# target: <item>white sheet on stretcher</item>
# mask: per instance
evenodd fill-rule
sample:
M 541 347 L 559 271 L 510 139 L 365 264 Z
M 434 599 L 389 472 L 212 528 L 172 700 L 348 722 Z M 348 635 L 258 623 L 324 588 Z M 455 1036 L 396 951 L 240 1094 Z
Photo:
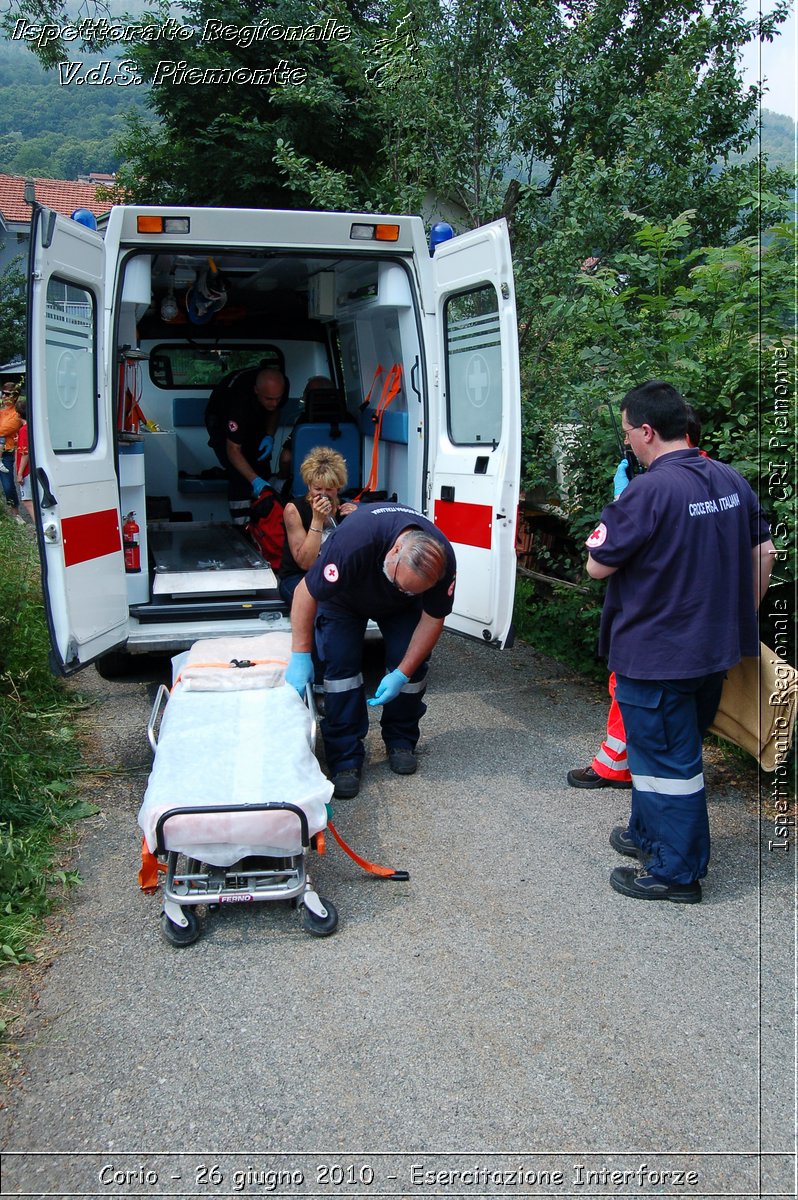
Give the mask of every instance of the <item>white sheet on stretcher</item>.
M 138 820 L 151 852 L 155 850 L 155 828 L 160 814 L 179 807 L 278 801 L 292 803 L 305 811 L 311 836 L 327 826 L 326 803 L 332 798 L 333 786 L 322 773 L 311 746 L 312 717 L 293 687 L 284 685 L 237 691 L 191 691 L 179 683 L 170 696 L 160 726 L 157 752 Z M 227 814 L 184 814 L 170 819 L 165 828 L 166 847 L 207 863 L 227 868 L 246 855 L 295 855 L 301 851 L 300 822 L 294 814 L 282 811 Z

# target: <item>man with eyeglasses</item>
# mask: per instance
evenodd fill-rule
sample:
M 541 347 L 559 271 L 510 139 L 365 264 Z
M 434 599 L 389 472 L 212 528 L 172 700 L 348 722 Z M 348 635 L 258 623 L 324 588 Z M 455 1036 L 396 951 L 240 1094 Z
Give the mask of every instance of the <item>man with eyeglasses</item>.
M 362 672 L 363 643 L 368 619 L 376 621 L 385 644 L 386 673 L 368 705 L 382 706 L 381 729 L 391 770 L 400 775 L 413 774 L 417 768 L 416 752 L 430 657 L 453 605 L 456 564 L 451 544 L 429 520 L 408 506 L 385 503 L 360 504 L 324 543 L 318 558 L 295 590 L 291 613 L 293 651 L 285 679 L 303 696 L 313 671 L 311 652 L 315 630 L 316 647 L 324 668 L 325 713 L 321 728 L 328 765 L 338 799 L 358 795 L 365 753 L 364 742 L 368 729 L 368 712 Z
M 646 471 L 634 478 L 613 503 L 603 510 L 600 523 L 587 540 L 589 576 L 609 580 L 602 616 L 600 646 L 617 678 L 615 694 L 623 717 L 632 783 L 632 804 L 628 827 L 613 828 L 609 842 L 621 855 L 640 858 L 640 868 L 618 867 L 609 876 L 613 890 L 633 898 L 698 904 L 711 850 L 702 761 L 702 739 L 716 712 L 725 673 L 743 658 L 760 654 L 756 610 L 767 588 L 776 554 L 765 519 L 751 486 L 732 468 L 704 456 L 688 443 L 688 407 L 676 388 L 655 379 L 629 391 L 620 404 L 624 438 Z

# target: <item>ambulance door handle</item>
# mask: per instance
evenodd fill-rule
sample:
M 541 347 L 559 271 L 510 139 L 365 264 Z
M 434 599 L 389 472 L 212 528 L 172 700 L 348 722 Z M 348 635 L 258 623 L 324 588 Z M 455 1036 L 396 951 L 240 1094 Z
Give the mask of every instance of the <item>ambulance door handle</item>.
M 410 376 L 412 389 L 416 395 L 419 403 L 423 402 L 420 389 L 418 385 L 418 373 L 420 364 L 418 357 L 416 357 L 412 366 Z
M 43 495 L 40 507 L 44 509 L 52 508 L 57 505 L 57 501 L 50 489 L 49 481 L 45 469 L 39 466 L 36 471 L 37 478 L 42 489 Z

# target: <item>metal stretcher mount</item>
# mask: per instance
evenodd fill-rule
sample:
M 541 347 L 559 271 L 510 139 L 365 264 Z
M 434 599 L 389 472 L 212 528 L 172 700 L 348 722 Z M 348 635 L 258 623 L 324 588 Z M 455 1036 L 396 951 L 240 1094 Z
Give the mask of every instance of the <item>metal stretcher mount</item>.
M 190 651 L 174 660 L 177 677 L 171 692 L 160 688 L 147 729 L 156 756 L 138 819 L 149 852 L 166 861 L 167 871 L 161 919 L 162 936 L 174 946 L 189 946 L 202 932 L 196 906 L 288 900 L 299 906 L 304 929 L 320 937 L 333 933 L 339 920 L 334 906 L 316 893 L 307 870 L 306 855 L 311 846 L 322 851 L 333 784 L 324 777 L 314 753 L 316 722 L 310 693 L 307 706 L 283 679 L 290 649 L 290 634 L 275 632 L 249 638 L 221 638 L 194 643 Z

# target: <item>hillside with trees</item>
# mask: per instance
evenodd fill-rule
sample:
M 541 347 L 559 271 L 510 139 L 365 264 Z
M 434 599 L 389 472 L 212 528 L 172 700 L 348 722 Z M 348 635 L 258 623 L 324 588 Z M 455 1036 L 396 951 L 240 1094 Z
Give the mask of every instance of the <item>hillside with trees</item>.
M 121 162 L 117 144 L 125 129 L 125 115 L 132 111 L 143 111 L 146 90 L 137 87 L 60 85 L 57 70 L 47 71 L 25 45 L 4 40 L 0 44 L 0 111 L 3 117 L 0 132 L 0 173 L 72 180 L 91 171 L 114 172 Z M 82 56 L 87 64 L 99 62 L 103 55 Z

